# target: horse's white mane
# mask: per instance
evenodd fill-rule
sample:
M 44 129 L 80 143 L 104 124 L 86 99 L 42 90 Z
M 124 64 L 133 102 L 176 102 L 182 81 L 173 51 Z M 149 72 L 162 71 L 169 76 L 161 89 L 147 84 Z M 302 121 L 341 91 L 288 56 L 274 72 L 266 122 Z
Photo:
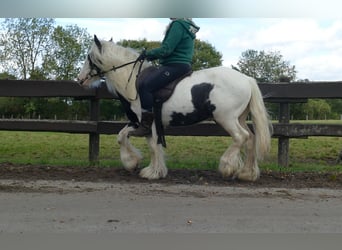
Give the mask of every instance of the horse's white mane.
M 131 48 L 126 48 L 116 44 L 114 42 L 110 41 L 105 41 L 101 40 L 101 43 L 102 47 L 100 52 L 95 42 L 91 47 L 89 52 L 89 56 L 90 56 L 92 61 L 97 65 L 102 65 L 105 69 L 110 68 L 114 66 L 113 63 L 117 66 L 119 65 L 117 64 L 122 64 L 127 63 L 127 62 L 136 60 L 139 55 L 139 53 L 135 50 Z

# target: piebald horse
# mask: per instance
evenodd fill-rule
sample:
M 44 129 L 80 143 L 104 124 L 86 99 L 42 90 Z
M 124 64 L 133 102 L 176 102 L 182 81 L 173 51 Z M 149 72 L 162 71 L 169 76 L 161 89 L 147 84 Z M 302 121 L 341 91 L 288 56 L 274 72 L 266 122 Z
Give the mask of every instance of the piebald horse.
M 228 67 L 214 67 L 194 72 L 179 82 L 172 95 L 162 106 L 162 123 L 164 127 L 171 126 L 185 126 L 194 124 L 210 118 L 226 130 L 232 138 L 232 143 L 220 158 L 219 171 L 224 177 L 237 178 L 241 180 L 254 181 L 258 179 L 261 174 L 257 163 L 270 151 L 272 127 L 256 80 Z M 78 77 L 79 83 L 86 87 L 96 87 L 101 77 L 105 77 L 108 90 L 121 96 L 130 110 L 129 118 L 133 116 L 138 122 L 141 118 L 141 106 L 135 83 L 135 77 L 140 71 L 150 67 L 151 63 L 145 61 L 138 67 L 133 63 L 139 55 L 135 50 L 120 46 L 111 41 L 103 41 L 94 36 L 94 41 Z M 151 160 L 148 166 L 140 170 L 140 176 L 149 179 L 157 179 L 166 177 L 168 171 L 165 162 L 163 147 L 157 140 L 155 121 L 152 126 L 152 135 L 146 137 L 151 153 Z M 142 155 L 129 141 L 130 133 L 136 129 L 130 122 L 119 133 L 117 139 L 120 146 L 120 158 L 126 170 L 133 171 L 141 163 Z M 250 113 L 253 123 L 253 133 L 246 124 L 246 119 Z

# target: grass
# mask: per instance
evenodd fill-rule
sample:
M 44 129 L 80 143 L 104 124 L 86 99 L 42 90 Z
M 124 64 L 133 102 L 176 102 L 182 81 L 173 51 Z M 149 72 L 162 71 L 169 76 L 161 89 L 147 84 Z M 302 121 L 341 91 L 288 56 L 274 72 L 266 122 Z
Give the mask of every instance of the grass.
M 327 124 L 338 125 L 342 125 L 342 120 L 313 120 L 315 121 L 309 120 L 291 120 L 290 123 L 296 123 L 313 124 Z M 276 120 L 275 122 L 277 122 Z
M 342 120 L 291 120 L 290 123 L 294 123 L 311 124 L 325 124 L 338 125 L 342 125 Z M 275 122 L 277 122 L 276 120 Z
M 75 134 L 44 132 L 24 132 L 0 131 L 1 144 L 0 145 L 0 163 L 43 165 L 74 166 L 88 166 L 88 135 L 84 134 Z M 231 142 L 231 137 L 167 137 L 167 147 L 165 151 L 166 155 L 167 165 L 170 168 L 205 169 L 217 169 L 220 157 Z M 342 138 L 338 137 L 311 137 L 308 139 L 290 139 L 290 168 L 281 168 L 281 171 L 342 171 L 342 166 L 334 163 L 342 147 Z M 122 165 L 119 159 L 119 147 L 116 141 L 116 135 L 101 135 L 100 140 L 100 160 L 97 166 L 106 167 L 121 167 Z M 271 170 L 279 170 L 277 163 L 277 139 L 272 139 L 272 148 L 270 156 L 266 159 L 260 165 L 262 169 Z M 147 166 L 149 159 L 149 154 L 145 139 L 141 138 L 132 138 L 131 141 L 137 148 L 141 150 L 144 156 L 143 166 Z

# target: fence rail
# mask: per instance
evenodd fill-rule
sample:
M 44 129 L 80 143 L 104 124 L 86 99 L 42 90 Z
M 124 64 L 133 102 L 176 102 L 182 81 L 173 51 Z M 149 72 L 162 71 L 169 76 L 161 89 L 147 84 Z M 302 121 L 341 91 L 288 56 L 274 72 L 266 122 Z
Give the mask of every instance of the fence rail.
M 51 132 L 82 133 L 116 134 L 127 124 L 126 122 L 108 121 L 94 121 L 46 120 L 24 119 L 0 119 L 0 130 L 16 131 Z M 275 138 L 283 137 L 284 136 L 292 138 L 301 138 L 311 136 L 323 136 L 342 137 L 342 125 L 326 124 L 290 124 L 274 123 L 273 125 L 274 131 L 272 136 Z M 213 122 L 204 122 L 186 127 L 172 127 L 165 129 L 165 134 L 171 136 L 225 136 L 230 135 L 222 127 Z M 253 130 L 253 126 L 249 124 L 251 130 Z
M 82 133 L 89 134 L 89 161 L 98 161 L 99 150 L 100 134 L 117 134 L 123 127 L 126 123 L 120 122 L 99 121 L 100 111 L 99 99 L 106 99 L 115 98 L 115 96 L 108 92 L 105 86 L 95 89 L 85 89 L 73 81 L 46 81 L 14 80 L 0 80 L 0 97 L 72 97 L 76 99 L 88 99 L 90 103 L 90 121 L 40 120 L 10 119 L 0 119 L 0 130 L 29 131 L 48 131 L 72 133 Z M 342 136 L 342 125 L 320 124 L 290 124 L 290 112 L 289 103 L 305 102 L 309 99 L 314 98 L 342 98 L 342 82 L 311 82 L 309 83 L 295 83 L 259 84 L 262 93 L 265 98 L 265 102 L 279 103 L 280 107 L 279 112 L 279 123 L 274 123 L 274 132 L 273 137 L 278 138 L 278 164 L 286 167 L 289 163 L 289 138 L 304 138 L 310 136 Z M 173 136 L 226 136 L 227 132 L 213 122 L 204 122 L 192 126 L 167 128 L 165 134 Z

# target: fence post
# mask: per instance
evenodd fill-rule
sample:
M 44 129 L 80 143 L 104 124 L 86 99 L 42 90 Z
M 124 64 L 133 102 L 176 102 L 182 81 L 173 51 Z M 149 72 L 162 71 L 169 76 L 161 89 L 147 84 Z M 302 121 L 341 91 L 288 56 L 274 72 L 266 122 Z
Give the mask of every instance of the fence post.
M 289 165 L 289 139 L 288 137 L 280 136 L 278 140 L 278 165 L 282 167 L 288 167 Z M 287 123 L 287 125 L 290 121 L 290 107 L 288 102 L 280 102 L 279 111 L 279 123 Z
M 97 131 L 94 133 L 89 133 L 89 160 L 91 163 L 95 163 L 98 161 L 99 151 L 100 137 L 98 132 Z M 95 97 L 95 98 L 90 99 L 90 120 L 98 122 L 99 118 L 100 110 L 100 104 L 99 99 Z

